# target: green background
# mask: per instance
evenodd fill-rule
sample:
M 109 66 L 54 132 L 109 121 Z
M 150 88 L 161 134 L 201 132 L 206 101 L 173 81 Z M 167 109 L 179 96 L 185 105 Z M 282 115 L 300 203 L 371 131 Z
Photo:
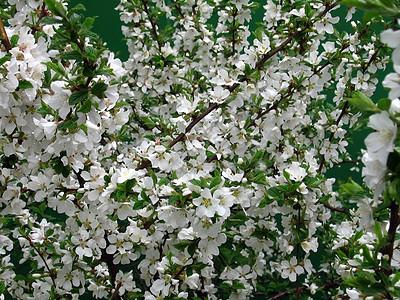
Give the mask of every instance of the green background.
M 123 61 L 127 59 L 129 54 L 126 45 L 121 29 L 122 22 L 120 20 L 119 15 L 119 11 L 115 10 L 115 7 L 119 4 L 120 0 L 71 0 L 68 7 L 73 7 L 80 3 L 84 5 L 86 9 L 85 16 L 90 17 L 98 16 L 95 21 L 93 31 L 97 33 L 107 45 L 110 50 L 111 50 Z

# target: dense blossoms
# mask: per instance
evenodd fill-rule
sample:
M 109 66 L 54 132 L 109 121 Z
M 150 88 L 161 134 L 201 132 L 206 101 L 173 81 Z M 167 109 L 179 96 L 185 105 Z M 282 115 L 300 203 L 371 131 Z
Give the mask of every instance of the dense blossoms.
M 384 197 L 397 193 L 391 186 L 385 190 L 387 179 L 396 177 L 397 126 L 399 109 L 397 73 L 387 76 L 383 84 L 391 89 L 389 105 L 372 106 L 368 126 L 373 130 L 365 140 L 366 150 L 361 159 L 365 166 L 362 171 L 367 189 L 352 181 L 338 186 L 330 171 L 343 164 L 358 162 L 348 150 L 351 131 L 357 131 L 361 113 L 349 103 L 355 90 L 372 97 L 377 83 L 376 72 L 385 68 L 388 50 L 369 22 L 350 22 L 351 28 L 342 33 L 338 31 L 340 4 L 333 1 L 284 2 L 269 0 L 260 6 L 250 1 L 121 1 L 118 6 L 130 55 L 124 63 L 112 54 L 91 30 L 94 19 L 80 16 L 81 4 L 74 8 L 66 2 L 55 0 L 9 0 L 0 14 L 1 47 L 0 56 L 0 183 L 0 294 L 19 299 L 245 299 L 260 295 L 266 298 L 304 295 L 312 298 L 357 297 L 370 288 L 358 291 L 354 273 L 362 264 L 389 279 L 374 278 L 373 288 L 394 281 L 378 291 L 383 295 L 398 286 L 399 255 L 395 209 L 397 204 Z M 385 43 L 398 32 L 388 30 L 381 35 Z M 263 23 L 252 33 L 249 25 L 262 19 Z M 383 245 L 371 255 L 383 264 L 373 264 L 370 252 L 378 245 Z M 392 59 L 398 71 L 397 48 Z M 352 20 L 352 10 L 345 19 Z

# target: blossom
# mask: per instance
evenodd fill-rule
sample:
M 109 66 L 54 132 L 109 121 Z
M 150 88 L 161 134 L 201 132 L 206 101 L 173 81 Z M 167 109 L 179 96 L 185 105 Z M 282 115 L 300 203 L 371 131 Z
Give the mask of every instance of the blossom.
M 290 281 L 295 282 L 297 278 L 297 276 L 302 274 L 304 273 L 304 269 L 302 266 L 298 265 L 296 257 L 292 257 L 289 262 L 286 260 L 281 263 L 281 267 L 282 269 L 281 274 L 282 278 L 289 278 Z
M 289 172 L 289 178 L 297 182 L 302 180 L 307 174 L 306 170 L 302 167 L 301 166 L 299 162 L 292 162 L 292 163 L 289 168 L 288 168 L 285 170 L 288 174 Z
M 386 111 L 370 116 L 368 126 L 376 130 L 376 131 L 369 134 L 365 140 L 366 145 L 369 153 L 374 156 L 385 165 L 388 154 L 393 151 L 394 147 L 394 141 L 396 137 L 397 131 L 397 127 L 391 119 Z

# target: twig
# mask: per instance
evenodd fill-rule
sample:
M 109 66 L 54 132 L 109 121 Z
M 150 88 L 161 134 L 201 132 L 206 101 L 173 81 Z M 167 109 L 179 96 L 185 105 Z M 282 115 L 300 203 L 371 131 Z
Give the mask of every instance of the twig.
M 325 207 L 331 210 L 342 213 L 347 214 L 349 215 L 350 213 L 349 211 L 345 209 L 339 208 L 334 207 L 327 203 L 322 203 L 324 207 Z
M 42 259 L 47 270 L 48 270 L 49 274 L 54 286 L 55 289 L 56 287 L 56 285 L 54 275 L 51 270 L 46 260 L 43 255 L 39 250 L 34 244 L 29 236 L 29 235 L 25 237 L 29 242 L 30 246 L 34 249 L 41 258 Z
M 156 24 L 150 15 L 150 13 L 148 9 L 148 1 L 146 0 L 142 0 L 143 6 L 144 9 L 147 15 L 152 27 L 152 32 L 156 40 L 158 45 L 159 51 L 161 51 L 162 45 L 157 32 L 158 30 Z
M 3 21 L 0 15 L 0 28 L 1 42 L 5 48 L 7 52 L 11 50 L 12 48 L 11 44 L 8 38 L 4 25 Z

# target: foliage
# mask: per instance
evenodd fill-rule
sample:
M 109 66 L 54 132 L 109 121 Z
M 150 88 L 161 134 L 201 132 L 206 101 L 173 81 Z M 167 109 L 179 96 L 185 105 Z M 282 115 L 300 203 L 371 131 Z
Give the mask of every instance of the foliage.
M 248 0 L 166 1 L 122 0 L 118 6 L 130 55 L 127 61 L 121 63 L 92 30 L 95 19 L 82 17 L 83 4 L 70 8 L 67 2 L 55 0 L 7 0 L 0 11 L 1 50 L 0 55 L 0 194 L 0 299 L 272 299 L 293 298 L 394 299 L 400 297 L 399 198 L 400 148 L 397 129 L 400 122 L 399 32 L 396 21 L 384 21 L 379 14 L 392 18 L 398 18 L 398 3 L 390 0 L 358 1 L 267 1 L 261 6 Z M 342 3 L 369 10 L 362 21 L 352 21 L 355 8 L 351 8 L 344 20 L 350 24 L 353 31 L 339 32 L 337 11 Z M 335 182 L 328 174 L 343 164 L 352 164 L 355 173 L 361 171 L 364 181 Z M 373 94 L 379 81 L 377 72 L 385 69 L 391 54 L 395 72 L 386 76 L 383 85 L 390 89 L 388 98 L 375 101 Z M 356 145 L 359 153 L 350 153 L 348 147 L 353 135 L 368 126 L 371 130 L 364 145 Z M 250 33 L 249 22 L 256 22 L 259 28 Z M 253 20 L 256 12 L 263 12 L 263 20 Z

